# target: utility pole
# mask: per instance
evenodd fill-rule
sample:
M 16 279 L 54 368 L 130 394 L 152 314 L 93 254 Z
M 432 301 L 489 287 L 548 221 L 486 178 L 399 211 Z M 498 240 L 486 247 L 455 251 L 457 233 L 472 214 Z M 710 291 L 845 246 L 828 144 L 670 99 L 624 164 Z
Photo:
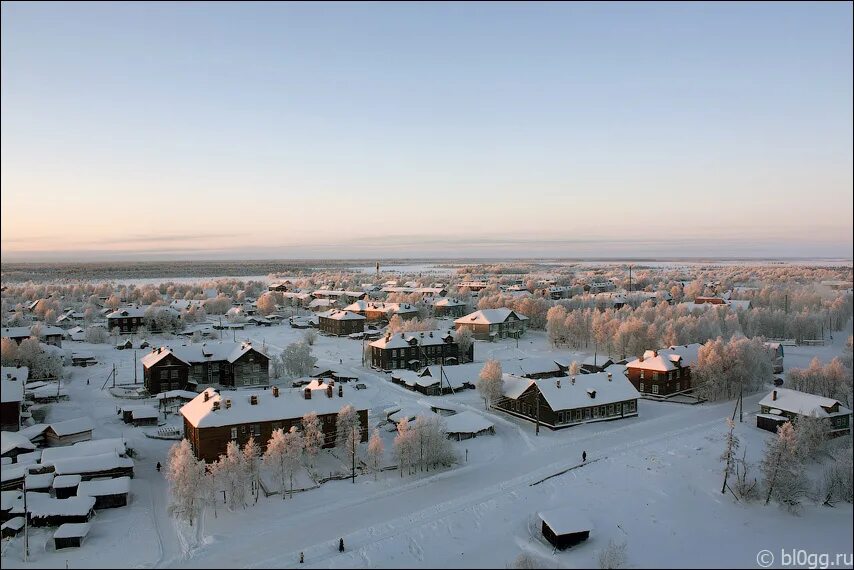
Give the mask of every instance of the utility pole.
M 629 293 L 631 293 L 632 287 L 632 266 L 633 265 L 629 264 Z
M 115 387 L 116 385 L 116 366 L 114 362 L 112 369 L 113 386 L 111 387 Z
M 356 444 L 356 426 L 353 426 L 353 436 L 352 438 L 353 442 L 352 455 L 352 483 L 355 484 L 355 466 Z
M 24 508 L 25 530 L 25 544 L 24 561 L 28 563 L 29 551 L 28 528 L 28 520 L 27 499 L 26 472 L 25 474 L 23 484 L 23 498 Z
M 539 436 L 540 426 L 540 401 L 539 388 L 536 394 L 536 428 L 535 435 Z
M 134 358 L 133 362 L 134 370 L 134 384 L 137 384 L 137 352 L 135 348 L 134 350 Z
M 743 377 L 740 377 L 740 395 L 739 397 L 740 423 L 743 423 Z

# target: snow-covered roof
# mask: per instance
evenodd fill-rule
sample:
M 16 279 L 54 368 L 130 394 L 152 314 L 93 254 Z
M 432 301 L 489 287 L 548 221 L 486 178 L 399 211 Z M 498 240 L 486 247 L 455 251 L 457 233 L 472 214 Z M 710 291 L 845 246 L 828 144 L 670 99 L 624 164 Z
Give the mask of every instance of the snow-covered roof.
M 418 309 L 415 305 L 408 303 L 396 303 L 376 301 L 360 300 L 352 303 L 343 309 L 356 312 L 377 311 L 395 314 L 406 314 L 417 313 Z
M 454 321 L 457 324 L 494 324 L 506 322 L 512 314 L 521 321 L 528 320 L 527 316 L 517 313 L 511 309 L 502 307 L 494 309 L 482 309 L 459 318 Z
M 26 437 L 32 440 L 42 435 L 49 426 L 48 424 L 42 424 L 36 424 L 22 428 L 17 432 L 17 433 Z
M 126 476 L 108 479 L 84 481 L 80 482 L 77 491 L 77 496 L 80 497 L 84 496 L 95 497 L 128 493 L 130 489 L 130 478 Z
M 49 424 L 49 428 L 59 436 L 71 435 L 93 430 L 94 426 L 91 418 L 85 417 L 82 417 Z
M 160 400 L 176 398 L 181 399 L 191 400 L 196 397 L 198 393 L 190 391 L 182 390 L 169 390 L 171 391 L 161 392 L 156 395 L 157 399 Z
M 23 494 L 21 490 L 9 490 L 0 492 L 0 510 L 5 511 L 9 511 L 20 503 L 23 504 Z
M 776 388 L 759 402 L 759 406 L 765 406 L 804 416 L 813 415 L 820 418 L 826 418 L 852 414 L 851 410 L 845 407 L 837 400 L 786 388 Z M 838 412 L 830 413 L 827 409 L 832 407 L 838 405 Z M 776 399 L 773 398 L 776 392 Z
M 55 489 L 62 488 L 68 488 L 77 487 L 81 482 L 81 475 L 76 474 L 74 475 L 68 475 L 56 476 L 53 481 L 52 487 Z
M 443 297 L 435 302 L 433 306 L 440 307 L 465 306 L 466 304 L 465 302 L 455 298 Z
M 316 298 L 309 303 L 309 308 L 326 307 L 331 306 L 335 304 L 335 302 L 333 299 L 325 298 Z
M 60 526 L 54 534 L 54 538 L 64 539 L 65 538 L 83 538 L 87 536 L 91 528 L 90 523 L 65 523 Z
M 49 489 L 53 482 L 55 475 L 52 471 L 47 473 L 36 474 L 28 473 L 25 477 L 25 484 L 28 490 Z
M 32 336 L 32 326 L 17 326 L 15 327 L 3 327 L 0 336 L 11 338 L 23 338 Z M 41 328 L 40 337 L 49 336 L 62 335 L 65 331 L 59 327 L 39 323 Z
M 454 389 L 460 388 L 467 383 L 473 385 L 478 379 L 480 372 L 485 364 L 480 362 L 478 363 L 469 363 L 450 366 L 440 366 L 434 365 L 426 367 L 420 372 L 421 380 L 418 384 L 427 385 L 433 385 L 440 381 L 440 369 L 441 371 L 441 382 L 443 386 L 449 385 Z
M 502 368 L 502 372 L 508 373 L 520 376 L 525 376 L 550 373 L 556 374 L 561 372 L 561 368 L 553 358 L 547 357 L 525 357 L 525 358 L 505 360 L 501 361 Z
M 15 449 L 34 450 L 36 446 L 26 436 L 22 435 L 18 432 L 2 431 L 0 434 L 0 454 L 4 455 L 9 452 Z
M 426 346 L 433 345 L 440 345 L 445 343 L 445 339 L 449 337 L 453 338 L 453 332 L 446 330 L 437 329 L 429 331 L 401 332 L 384 336 L 370 343 L 370 346 L 384 349 L 401 348 L 412 346 L 412 341 L 415 341 L 414 345 Z
M 208 388 L 193 400 L 181 407 L 180 412 L 191 425 L 198 428 L 283 420 L 302 417 L 306 413 L 313 411 L 320 415 L 336 413 L 348 403 L 358 410 L 364 410 L 370 407 L 356 390 L 345 388 L 340 398 L 336 389 L 331 398 L 315 392 L 310 399 L 304 399 L 304 389 L 280 389 L 278 397 L 274 397 L 272 390 L 217 391 L 212 388 Z M 257 404 L 251 404 L 252 395 L 257 396 Z M 219 404 L 219 409 L 214 411 L 214 403 Z M 226 405 L 230 400 L 230 408 Z M 204 401 L 207 393 L 208 400 Z
M 116 469 L 132 469 L 134 465 L 133 459 L 125 457 L 121 457 L 114 452 L 100 454 L 80 457 L 73 457 L 51 460 L 49 463 L 55 466 L 56 475 L 84 474 L 108 471 Z M 48 464 L 44 460 L 42 464 Z
M 20 466 L 34 464 L 39 462 L 41 458 L 42 453 L 42 449 L 37 449 L 33 451 L 25 453 L 20 453 L 17 457 L 16 464 Z
M 688 365 L 683 359 L 681 355 L 675 352 L 668 352 L 663 350 L 659 351 L 645 351 L 644 356 L 633 360 L 627 363 L 627 368 L 631 368 L 661 372 L 669 372 Z
M 465 410 L 456 414 L 444 417 L 446 432 L 450 434 L 457 433 L 476 433 L 494 427 L 494 424 L 479 414 L 469 410 Z
M 24 393 L 24 386 L 29 370 L 25 367 L 21 368 L 9 367 L 2 367 L 2 377 L 0 377 L 0 402 L 7 403 L 22 402 Z
M 602 405 L 636 399 L 640 396 L 637 391 L 626 377 L 620 377 L 612 375 L 610 381 L 606 372 L 588 374 L 580 374 L 575 377 L 574 384 L 572 377 L 553 378 L 537 380 L 521 378 L 506 374 L 504 376 L 503 392 L 506 397 L 516 399 L 532 385 L 536 385 L 552 410 L 556 411 Z
M 209 341 L 202 343 L 183 344 L 174 346 L 164 346 L 155 348 L 140 359 L 144 367 L 149 367 L 155 364 L 171 353 L 179 360 L 189 365 L 204 362 L 227 361 L 232 363 L 251 350 L 267 358 L 264 354 L 253 347 L 250 341 L 235 342 L 225 341 Z
M 64 499 L 58 499 L 51 497 L 48 493 L 34 492 L 27 492 L 27 509 L 32 518 L 36 518 L 58 516 L 86 516 L 94 507 L 95 503 L 95 499 L 91 497 L 72 497 Z M 12 509 L 12 514 L 23 514 L 23 503 L 21 502 Z
M 159 413 L 157 409 L 151 406 L 140 406 L 131 411 L 131 415 L 132 419 L 137 420 L 142 419 L 159 418 Z
M 106 315 L 106 319 L 119 318 L 140 317 L 144 317 L 148 307 L 132 306 L 128 307 L 122 307 Z
M 576 507 L 565 507 L 536 513 L 540 519 L 547 524 L 550 529 L 557 535 L 563 535 L 590 531 L 594 528 L 592 523 L 589 519 L 579 512 Z
M 324 318 L 334 320 L 365 320 L 365 317 L 347 310 L 330 310 L 318 314 L 318 318 Z
M 693 344 L 671 346 L 665 349 L 658 350 L 659 354 L 664 354 L 668 355 L 673 354 L 677 354 L 682 357 L 682 366 L 696 366 L 698 362 L 698 356 L 699 350 L 703 345 L 699 343 L 691 343 Z

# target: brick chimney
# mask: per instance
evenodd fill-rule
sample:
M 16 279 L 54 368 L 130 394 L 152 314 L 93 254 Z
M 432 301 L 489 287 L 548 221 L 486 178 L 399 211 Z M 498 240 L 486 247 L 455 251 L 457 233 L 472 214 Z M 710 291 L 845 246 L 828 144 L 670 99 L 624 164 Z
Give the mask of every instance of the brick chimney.
M 327 385 L 326 392 L 327 396 L 330 398 L 334 397 L 333 396 L 333 389 L 331 385 Z
M 206 403 L 209 399 L 209 394 L 206 390 L 204 393 L 204 400 Z
M 311 392 L 312 392 L 310 388 L 306 387 L 304 390 L 304 398 L 308 400 L 311 399 Z

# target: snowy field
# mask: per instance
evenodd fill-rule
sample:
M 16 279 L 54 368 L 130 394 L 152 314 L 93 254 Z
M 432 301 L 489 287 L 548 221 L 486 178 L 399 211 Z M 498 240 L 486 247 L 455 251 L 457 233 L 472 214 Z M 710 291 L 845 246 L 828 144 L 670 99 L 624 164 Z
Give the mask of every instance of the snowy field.
M 638 418 L 590 424 L 555 432 L 544 429 L 536 437 L 533 424 L 486 411 L 473 389 L 438 398 L 423 396 L 390 383 L 387 376 L 361 367 L 362 342 L 319 335 L 313 350 L 321 365 L 341 364 L 368 385 L 371 429 L 385 420 L 380 411 L 393 405 L 429 409 L 429 405 L 443 403 L 485 415 L 496 425 L 496 435 L 453 443 L 460 461 L 451 469 L 402 477 L 397 470 L 359 475 L 356 480 L 330 481 L 285 500 L 279 495 L 264 497 L 244 511 L 230 512 L 220 505 L 205 516 L 199 543 L 167 514 L 168 486 L 155 464 L 164 460 L 172 442 L 147 438 L 144 429 L 127 426 L 116 414 L 117 407 L 132 402 L 115 398 L 103 385 L 114 363 L 120 385 L 134 382 L 134 352 L 105 345 L 65 342 L 63 347 L 93 353 L 100 363 L 95 367 L 75 368 L 66 384 L 71 400 L 51 405 L 45 422 L 88 416 L 95 420 L 94 438 L 125 437 L 137 454 L 129 507 L 97 511 L 89 536 L 81 549 L 53 550 L 50 530 L 36 529 L 30 533 L 30 563 L 23 563 L 23 539 L 3 540 L 3 568 L 160 567 L 296 567 L 302 551 L 308 567 L 504 567 L 523 551 L 537 558 L 544 567 L 595 567 L 598 553 L 611 539 L 626 542 L 629 567 L 754 567 L 758 550 L 802 549 L 818 553 L 852 553 L 852 507 L 846 503 L 830 509 L 809 504 L 796 516 L 777 507 L 738 503 L 729 495 L 721 495 L 723 437 L 733 402 L 694 406 L 641 401 Z M 542 539 L 535 516 L 537 511 L 567 506 L 576 508 L 595 524 L 589 541 L 565 552 L 555 551 Z M 550 349 L 543 332 L 530 331 L 521 340 L 475 344 L 476 360 L 569 353 Z M 745 398 L 745 421 L 736 428 L 751 461 L 757 463 L 770 434 L 755 428 L 756 403 L 765 393 Z M 249 339 L 275 353 L 305 333 L 285 325 L 236 331 L 236 340 Z M 837 334 L 831 346 L 786 348 L 786 367 L 805 367 L 815 355 L 825 362 L 840 353 L 847 334 Z M 336 456 L 325 451 L 317 470 L 347 472 Z M 381 426 L 389 466 L 392 432 Z M 300 486 L 312 487 L 312 479 L 305 473 Z M 344 538 L 346 552 L 337 552 L 338 537 Z M 587 464 L 581 464 L 581 451 L 587 451 Z M 177 416 L 166 421 L 178 427 Z

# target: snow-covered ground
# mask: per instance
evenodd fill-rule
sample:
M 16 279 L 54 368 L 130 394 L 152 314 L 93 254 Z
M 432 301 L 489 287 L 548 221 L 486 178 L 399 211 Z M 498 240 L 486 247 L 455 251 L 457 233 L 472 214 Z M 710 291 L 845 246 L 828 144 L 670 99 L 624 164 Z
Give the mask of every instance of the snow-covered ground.
M 129 401 L 116 399 L 102 386 L 115 363 L 120 384 L 133 382 L 134 352 L 101 345 L 65 342 L 64 347 L 93 353 L 100 363 L 95 367 L 75 368 L 66 384 L 71 400 L 51 405 L 46 422 L 88 416 L 96 422 L 95 438 L 124 436 L 137 452 L 129 507 L 98 511 L 83 548 L 53 551 L 50 530 L 32 530 L 30 564 L 23 564 L 23 538 L 4 541 L 2 567 L 270 567 L 297 566 L 301 551 L 309 567 L 504 567 L 523 551 L 538 557 L 544 565 L 567 567 L 595 566 L 597 553 L 611 539 L 626 541 L 629 567 L 706 566 L 753 567 L 759 550 L 767 549 L 777 556 L 782 548 L 834 554 L 852 552 L 852 507 L 845 503 L 832 508 L 807 505 L 798 516 L 761 503 L 741 504 L 720 493 L 724 419 L 732 414 L 733 402 L 694 406 L 640 401 L 639 417 L 580 426 L 556 432 L 544 428 L 537 437 L 531 423 L 486 411 L 474 390 L 438 398 L 426 397 L 390 383 L 387 376 L 361 367 L 362 342 L 320 335 L 313 349 L 321 364 L 336 364 L 354 372 L 369 386 L 371 428 L 385 419 L 379 411 L 393 405 L 428 408 L 431 403 L 444 403 L 485 415 L 496 425 L 496 435 L 453 443 L 460 459 L 455 468 L 403 477 L 396 470 L 324 484 L 284 500 L 276 494 L 243 511 L 209 510 L 203 524 L 203 543 L 194 546 L 167 515 L 168 485 L 154 465 L 164 461 L 171 442 L 145 437 L 144 430 L 123 424 L 115 409 Z M 541 538 L 535 512 L 563 506 L 574 506 L 596 526 L 588 541 L 566 552 L 555 551 Z M 531 331 L 518 342 L 475 343 L 476 359 L 554 355 L 543 333 Z M 236 331 L 237 340 L 249 338 L 274 354 L 305 333 L 285 325 Z M 745 421 L 736 427 L 751 462 L 758 462 L 769 433 L 756 429 L 753 414 L 762 393 L 745 398 Z M 814 355 L 825 361 L 839 354 L 847 334 L 838 334 L 831 345 L 820 347 L 786 347 L 786 368 L 806 366 Z M 382 430 L 388 454 L 394 433 Z M 323 470 L 337 463 L 331 455 L 323 460 Z M 344 538 L 346 552 L 337 552 L 338 538 Z M 587 452 L 587 464 L 581 464 L 582 450 Z

